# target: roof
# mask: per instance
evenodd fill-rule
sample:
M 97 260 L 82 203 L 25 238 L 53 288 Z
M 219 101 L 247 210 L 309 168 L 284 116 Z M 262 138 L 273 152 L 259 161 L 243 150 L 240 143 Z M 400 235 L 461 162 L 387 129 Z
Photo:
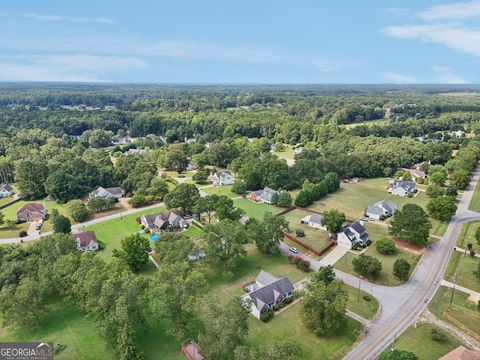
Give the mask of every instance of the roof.
M 27 203 L 19 209 L 17 210 L 16 214 L 22 213 L 26 211 L 33 212 L 39 212 L 43 214 L 47 213 L 46 212 L 46 209 L 44 205 L 39 203 Z
M 93 243 L 97 243 L 97 241 L 96 236 L 94 231 L 84 231 L 78 233 L 72 234 L 73 239 L 77 241 L 79 241 L 79 246 L 81 247 L 85 247 L 89 245 L 93 242 Z
M 248 294 L 251 299 L 258 310 L 262 310 L 265 305 L 268 304 L 274 303 L 278 297 L 283 295 L 294 290 L 294 288 L 290 281 L 287 277 L 283 277 L 271 283 L 256 290 L 255 290 Z
M 343 228 L 341 232 L 343 232 L 352 243 L 356 241 L 357 239 L 355 234 L 359 234 L 360 240 L 364 241 L 368 240 L 368 234 L 365 229 L 363 225 L 357 221 L 347 225 Z
M 267 285 L 278 280 L 275 276 L 263 270 L 259 273 L 255 279 L 256 282 L 258 282 L 263 285 Z
M 417 170 L 412 171 L 412 175 L 415 177 L 420 178 L 424 178 L 426 177 L 426 173 L 424 171 L 416 169 Z
M 107 196 L 108 195 L 119 196 L 117 195 L 121 196 L 124 194 L 123 193 L 120 187 L 114 187 L 108 188 L 98 187 L 96 190 L 91 193 L 94 196 L 102 197 L 103 198 Z
M 416 188 L 416 184 L 415 183 L 411 181 L 395 180 L 392 186 L 395 188 L 396 188 L 400 187 L 409 192 L 413 191 Z
M 387 201 L 385 200 L 381 200 L 372 205 L 367 207 L 366 214 L 371 214 L 384 215 L 384 212 L 393 213 L 396 209 L 396 203 Z
M 152 227 L 163 228 L 166 223 L 168 223 L 167 226 L 171 225 L 171 224 L 180 219 L 184 220 L 183 219 L 179 212 L 175 210 L 171 210 L 173 211 L 164 211 L 164 212 L 147 215 L 144 216 L 145 220 L 147 223 L 148 227 Z
M 323 215 L 314 213 L 316 214 L 310 214 L 301 219 L 301 221 L 306 222 L 311 222 L 317 224 L 322 225 Z
M 0 187 L 0 189 L 3 189 L 9 192 L 12 192 L 13 191 L 13 187 L 9 184 L 1 184 Z
M 277 194 L 277 191 L 273 189 L 266 187 L 264 189 L 255 191 L 256 196 L 268 201 L 271 201 L 274 195 Z
M 473 351 L 468 349 L 463 346 L 458 346 L 458 347 L 442 357 L 438 360 L 480 360 L 480 352 L 478 351 Z

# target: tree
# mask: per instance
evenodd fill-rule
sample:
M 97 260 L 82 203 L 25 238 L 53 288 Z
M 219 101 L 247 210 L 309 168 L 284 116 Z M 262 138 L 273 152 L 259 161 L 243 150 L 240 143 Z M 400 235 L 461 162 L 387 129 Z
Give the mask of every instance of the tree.
M 470 179 L 470 175 L 468 171 L 460 169 L 455 171 L 450 174 L 450 184 L 455 187 L 459 189 L 463 189 L 466 188 L 469 183 Z
M 182 262 L 188 259 L 188 256 L 196 253 L 200 250 L 192 240 L 188 237 L 182 234 L 168 232 L 159 236 L 157 240 L 154 244 L 155 253 L 160 257 L 162 263 L 167 263 L 169 264 L 177 262 Z
M 297 196 L 295 199 L 295 205 L 301 207 L 306 207 L 312 203 L 312 197 L 311 193 L 307 190 L 303 190 L 303 188 L 297 195 Z
M 382 263 L 378 259 L 374 257 L 369 255 L 361 254 L 361 255 L 353 259 L 352 263 L 353 265 L 354 271 L 363 276 L 374 280 L 378 278 L 382 269 Z
M 87 204 L 89 210 L 90 210 L 93 212 L 98 212 L 104 209 L 105 207 L 105 200 L 99 197 L 95 197 L 95 198 L 90 199 Z
M 0 225 L 4 225 L 6 222 L 5 218 L 5 214 L 1 212 L 0 213 Z
M 209 172 L 207 171 L 197 171 L 192 177 L 193 180 L 198 184 L 205 184 L 208 182 Z
M 382 254 L 390 255 L 395 253 L 396 252 L 396 248 L 395 243 L 392 239 L 387 238 L 383 238 L 381 239 L 376 241 L 375 245 L 378 252 Z
M 264 345 L 259 348 L 253 348 L 246 346 L 236 347 L 234 360 L 256 360 L 260 359 L 279 360 L 298 360 L 302 359 L 302 353 L 301 348 L 297 342 L 290 340 L 282 340 Z
M 334 281 L 336 276 L 332 266 L 330 265 L 326 265 L 328 266 L 324 266 L 320 267 L 319 271 L 312 276 L 317 277 L 326 285 L 328 285 Z
M 427 210 L 430 216 L 435 219 L 445 222 L 449 222 L 457 210 L 457 206 L 454 198 L 447 196 L 444 196 L 436 198 L 432 198 L 427 205 Z
M 479 244 L 480 246 L 480 226 L 478 226 L 475 231 L 474 237 L 475 237 L 477 244 Z
M 247 186 L 244 181 L 240 180 L 234 182 L 231 191 L 239 195 L 243 196 L 247 194 Z
M 136 234 L 124 238 L 121 242 L 121 250 L 114 249 L 113 256 L 123 259 L 129 266 L 133 271 L 139 271 L 147 264 L 148 260 L 148 254 L 151 250 L 150 243 L 148 239 L 138 234 Z
M 146 191 L 147 194 L 154 197 L 155 198 L 160 200 L 164 198 L 165 196 L 169 191 L 169 186 L 167 182 L 163 179 L 158 177 L 154 177 L 151 181 L 149 186 Z
M 165 168 L 170 169 L 176 170 L 179 174 L 186 169 L 186 168 L 188 164 L 188 160 L 184 152 L 180 150 L 171 150 L 166 153 L 165 158 Z
M 182 183 L 175 189 L 166 195 L 164 200 L 166 205 L 168 209 L 176 208 L 180 208 L 184 212 L 193 210 L 195 204 L 199 197 L 200 197 L 198 188 L 192 184 Z
M 204 213 L 206 213 L 208 218 L 208 223 L 210 224 L 213 213 L 216 209 L 218 200 L 219 200 L 219 195 L 214 194 L 212 195 L 208 195 L 204 197 L 200 197 L 196 202 L 193 210 L 199 217 Z
M 402 210 L 397 210 L 390 224 L 389 231 L 391 235 L 397 236 L 408 241 L 413 244 L 418 245 L 425 246 L 428 240 L 430 230 L 432 226 L 425 211 L 418 205 L 414 204 L 407 204 L 403 206 Z
M 233 298 L 226 303 L 214 298 L 209 297 L 204 303 L 201 310 L 201 316 L 204 326 L 204 332 L 199 335 L 199 344 L 203 353 L 207 359 L 218 360 L 228 360 L 233 359 L 236 348 L 244 344 L 248 333 L 248 312 L 244 309 L 240 299 L 237 297 Z
M 82 222 L 86 220 L 90 215 L 90 214 L 85 204 L 80 200 L 72 200 L 67 204 L 67 208 L 70 215 L 76 222 Z
M 71 233 L 71 223 L 69 218 L 65 216 L 61 215 L 56 215 L 58 216 L 53 217 L 53 229 L 54 233 L 63 233 L 67 234 Z
M 431 185 L 427 188 L 426 192 L 427 196 L 428 196 L 431 198 L 435 198 L 440 197 L 445 195 L 445 191 L 442 187 L 435 185 Z
M 406 351 L 393 349 L 389 349 L 391 350 L 387 350 L 380 354 L 378 360 L 419 360 L 419 359 L 414 353 Z
M 171 320 L 169 330 L 170 333 L 179 339 L 183 339 L 194 319 L 195 306 L 201 294 L 205 291 L 207 283 L 202 273 L 190 266 L 185 256 L 183 259 L 172 263 L 164 263 L 162 260 L 162 265 L 155 274 L 151 291 L 152 304 L 153 310 L 160 320 L 167 318 Z
M 290 193 L 285 191 L 274 195 L 274 199 L 273 204 L 279 207 L 286 208 L 290 208 L 292 205 L 292 198 Z
M 438 186 L 444 186 L 447 179 L 447 177 L 446 173 L 439 171 L 432 173 L 429 178 L 429 181 L 433 184 L 437 185 Z
M 235 207 L 232 199 L 224 195 L 220 195 L 217 199 L 215 206 L 216 213 L 216 217 L 220 220 L 232 220 L 234 221 L 239 220 L 244 213 L 243 209 Z
M 46 194 L 44 185 L 48 174 L 48 169 L 45 160 L 38 156 L 30 157 L 15 162 L 15 181 L 23 197 L 27 199 L 32 199 L 43 198 Z
M 246 233 L 243 225 L 230 220 L 226 220 L 215 224 L 205 225 L 206 239 L 206 247 L 205 251 L 210 260 L 214 263 L 222 265 L 225 272 L 229 272 L 239 258 L 246 256 L 246 252 L 244 245 L 246 242 Z
M 283 216 L 275 216 L 269 212 L 265 212 L 262 222 L 254 219 L 248 224 L 248 232 L 250 237 L 254 240 L 259 251 L 266 254 L 275 254 L 279 253 L 279 246 L 281 241 L 284 237 L 284 230 L 288 227 L 288 223 Z
M 400 280 L 404 281 L 408 280 L 409 275 L 411 266 L 406 260 L 402 258 L 398 258 L 394 263 L 393 268 L 393 274 Z
M 342 226 L 346 219 L 345 214 L 341 212 L 336 209 L 332 209 L 327 211 L 323 214 L 322 224 L 323 223 L 324 224 L 328 231 L 329 231 L 334 234 L 336 234 L 341 230 Z
M 75 177 L 69 174 L 64 172 L 63 170 L 59 170 L 50 174 L 47 178 L 45 182 L 45 189 L 48 194 L 60 203 L 65 203 L 72 199 L 77 198 L 81 196 L 85 193 L 86 189 L 82 188 Z
M 152 198 L 139 194 L 134 194 L 128 201 L 128 202 L 132 207 L 136 208 L 148 205 L 150 203 L 150 199 Z
M 300 315 L 305 326 L 309 329 L 313 331 L 316 336 L 329 336 L 333 334 L 343 326 L 344 326 L 346 321 L 345 312 L 348 295 L 342 288 L 341 283 L 335 281 L 326 286 L 324 282 L 320 277 L 314 277 L 306 284 L 305 295 L 301 303 Z

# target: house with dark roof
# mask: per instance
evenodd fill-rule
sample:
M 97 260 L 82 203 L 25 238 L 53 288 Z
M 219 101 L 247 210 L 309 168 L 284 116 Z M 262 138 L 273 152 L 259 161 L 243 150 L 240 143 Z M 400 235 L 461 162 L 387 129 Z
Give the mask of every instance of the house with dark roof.
M 0 197 L 6 197 L 11 196 L 14 194 L 14 190 L 12 186 L 9 184 L 1 184 L 0 187 Z
M 337 235 L 337 245 L 344 247 L 348 249 L 351 249 L 357 245 L 361 246 L 366 245 L 369 238 L 368 234 L 366 230 L 361 221 L 357 221 L 343 227 L 343 228 Z
M 373 219 L 377 219 L 377 220 L 382 218 L 391 216 L 395 213 L 397 206 L 396 208 L 396 203 L 387 201 L 385 200 L 381 200 L 372 205 L 368 206 L 365 212 L 365 215 Z
M 19 221 L 26 222 L 33 222 L 45 219 L 47 215 L 47 210 L 45 205 L 37 203 L 27 203 L 17 210 L 16 214 Z
M 403 197 L 412 197 L 416 189 L 416 183 L 411 181 L 395 180 L 390 186 L 387 191 L 393 195 L 395 195 Z
M 278 193 L 277 191 L 267 187 L 266 187 L 262 190 L 253 191 L 248 195 L 249 199 L 254 201 L 256 202 L 260 202 L 268 204 L 272 204 L 273 199 L 274 195 Z
M 300 221 L 301 224 L 304 224 L 310 227 L 323 230 L 327 230 L 322 221 L 323 221 L 323 215 L 315 213 L 312 213 L 302 218 Z
M 213 185 L 217 186 L 228 185 L 232 185 L 234 182 L 234 178 L 230 171 L 225 170 L 225 171 L 216 171 L 212 177 L 212 181 Z
M 89 194 L 89 199 L 100 198 L 104 200 L 111 198 L 113 198 L 120 199 L 123 195 L 123 193 L 120 187 L 115 187 L 107 188 L 99 187 L 99 188 Z
M 72 236 L 76 243 L 77 247 L 78 250 L 82 252 L 92 251 L 96 251 L 99 249 L 99 245 L 94 231 L 82 231 L 84 232 L 80 232 L 72 234 Z
M 140 218 L 140 221 L 144 228 L 150 230 L 150 232 L 154 234 L 169 230 L 180 229 L 184 229 L 188 227 L 188 223 L 181 215 L 177 210 L 173 210 L 171 211 L 166 211 L 149 215 L 145 215 Z
M 286 299 L 292 296 L 294 291 L 294 288 L 290 281 L 287 277 L 277 278 L 273 275 L 262 270 L 256 278 L 255 281 L 255 285 L 252 291 L 242 296 L 242 300 L 245 307 L 250 311 L 252 315 L 259 319 L 260 319 L 261 315 L 267 311 L 273 309 L 274 306 L 281 303 Z

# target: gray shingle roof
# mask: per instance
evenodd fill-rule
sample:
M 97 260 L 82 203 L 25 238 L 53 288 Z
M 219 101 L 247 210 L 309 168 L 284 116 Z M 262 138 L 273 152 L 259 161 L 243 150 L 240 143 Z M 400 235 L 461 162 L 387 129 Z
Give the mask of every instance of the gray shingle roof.
M 252 300 L 254 305 L 261 311 L 265 304 L 269 304 L 274 303 L 279 296 L 283 296 L 295 289 L 287 277 L 282 277 L 274 282 L 269 284 L 254 291 L 248 294 Z
M 275 276 L 263 270 L 259 273 L 259 274 L 255 279 L 256 282 L 258 282 L 263 285 L 267 285 L 278 280 Z

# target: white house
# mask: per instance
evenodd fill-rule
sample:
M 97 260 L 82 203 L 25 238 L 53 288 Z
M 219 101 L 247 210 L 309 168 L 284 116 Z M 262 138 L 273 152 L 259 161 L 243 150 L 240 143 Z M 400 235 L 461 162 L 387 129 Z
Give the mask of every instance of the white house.
M 304 224 L 310 227 L 322 230 L 327 230 L 323 223 L 322 224 L 323 216 L 324 215 L 314 213 L 306 216 L 301 219 L 299 223 Z
M 256 278 L 252 291 L 242 296 L 242 300 L 245 307 L 250 311 L 252 315 L 259 319 L 263 313 L 271 309 L 277 304 L 281 303 L 286 299 L 293 295 L 294 288 L 290 281 L 287 277 L 277 278 L 271 274 L 262 270 Z
M 252 191 L 249 195 L 249 199 L 254 200 L 252 201 L 260 202 L 268 204 L 271 204 L 273 200 L 274 195 L 278 193 L 277 191 L 267 187 L 266 187 L 262 190 Z
M 0 187 L 0 197 L 5 197 L 12 196 L 14 193 L 13 187 L 9 184 L 1 184 Z
M 386 217 L 390 216 L 394 214 L 396 210 L 396 205 L 394 202 L 390 202 L 385 200 L 382 200 L 370 206 L 368 206 L 365 212 L 366 216 L 373 219 L 379 219 L 382 217 Z
M 354 222 L 347 225 L 337 234 L 337 245 L 344 247 L 348 249 L 352 249 L 356 245 L 362 245 L 366 244 L 369 238 L 365 228 L 361 222 Z
M 415 183 L 411 181 L 395 180 L 390 186 L 387 191 L 393 195 L 395 195 L 403 197 L 409 197 L 413 195 L 416 189 L 416 185 Z
M 111 198 L 113 198 L 120 199 L 123 195 L 123 193 L 120 187 L 116 187 L 108 188 L 99 187 L 98 189 L 94 191 L 89 194 L 89 199 L 100 198 L 104 200 Z
M 82 252 L 92 251 L 96 251 L 99 249 L 99 245 L 94 231 L 85 231 L 81 232 L 72 234 L 72 236 L 76 243 L 77 247 L 78 250 Z
M 228 185 L 232 185 L 234 182 L 234 178 L 232 174 L 228 171 L 217 171 L 212 177 L 212 179 L 213 185 L 217 186 Z

